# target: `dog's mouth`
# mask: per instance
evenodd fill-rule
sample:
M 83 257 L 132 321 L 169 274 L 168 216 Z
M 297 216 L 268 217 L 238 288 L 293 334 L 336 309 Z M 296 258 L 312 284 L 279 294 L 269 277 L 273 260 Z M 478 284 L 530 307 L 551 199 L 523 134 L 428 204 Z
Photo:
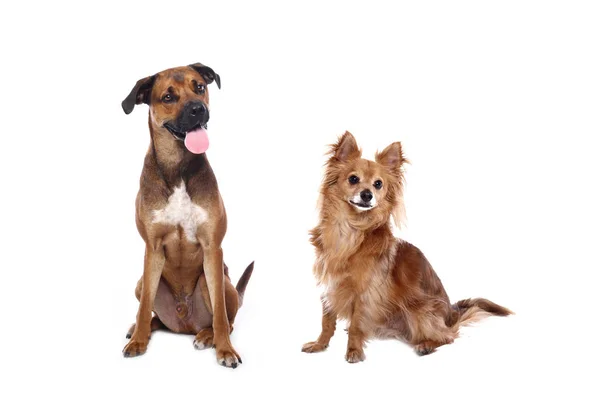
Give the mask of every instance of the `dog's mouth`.
M 200 124 L 193 127 L 186 131 L 179 129 L 171 123 L 168 122 L 163 125 L 173 136 L 176 140 L 184 142 L 184 144 L 188 151 L 194 154 L 202 154 L 209 148 L 209 139 L 206 131 L 207 125 L 206 123 Z
M 184 141 L 188 133 L 191 133 L 202 129 L 207 130 L 207 123 L 200 124 L 192 128 L 187 131 L 179 130 L 176 126 L 169 122 L 168 122 L 163 125 L 175 138 L 180 141 Z
M 361 202 L 355 202 L 351 200 L 348 200 L 349 203 L 357 208 L 362 211 L 371 209 L 374 207 L 373 205 Z

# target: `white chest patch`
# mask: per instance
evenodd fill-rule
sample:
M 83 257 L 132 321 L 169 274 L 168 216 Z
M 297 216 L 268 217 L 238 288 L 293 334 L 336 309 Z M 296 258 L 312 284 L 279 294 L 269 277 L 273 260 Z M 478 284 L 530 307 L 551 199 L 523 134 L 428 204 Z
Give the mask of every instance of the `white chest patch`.
M 180 186 L 176 188 L 169 198 L 166 207 L 162 209 L 153 211 L 153 223 L 159 223 L 176 226 L 181 226 L 188 241 L 195 243 L 197 242 L 196 233 L 198 227 L 207 221 L 208 217 L 207 211 L 201 207 L 193 203 L 185 188 L 183 181 Z

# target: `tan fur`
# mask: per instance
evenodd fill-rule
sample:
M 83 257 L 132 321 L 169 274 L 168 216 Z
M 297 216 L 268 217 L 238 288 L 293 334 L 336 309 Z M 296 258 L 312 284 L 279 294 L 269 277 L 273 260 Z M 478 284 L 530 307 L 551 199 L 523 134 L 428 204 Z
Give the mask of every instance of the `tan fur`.
M 450 343 L 457 337 L 459 326 L 479 318 L 482 312 L 498 315 L 511 314 L 509 310 L 483 299 L 465 300 L 452 306 L 439 279 L 423 254 L 416 247 L 393 236 L 390 220 L 400 221 L 403 217 L 403 177 L 402 166 L 406 163 L 400 142 L 395 142 L 376 155 L 376 162 L 361 158 L 361 152 L 353 136 L 347 131 L 331 149 L 321 190 L 319 223 L 311 232 L 311 243 L 316 247 L 315 276 L 324 290 L 322 298 L 323 309 L 322 332 L 317 341 L 305 344 L 303 348 L 304 352 L 318 352 L 326 348 L 335 329 L 335 321 L 339 318 L 349 320 L 347 358 L 350 363 L 364 360 L 364 345 L 367 339 L 374 337 L 391 337 L 405 340 L 414 346 L 419 355 L 433 352 L 438 346 Z M 363 189 L 369 189 L 374 194 L 377 206 L 363 212 L 352 205 L 350 199 Z M 349 183 L 349 176 L 357 176 L 361 180 L 356 185 Z M 378 179 L 384 182 L 380 190 L 373 187 Z
M 218 363 L 235 368 L 242 360 L 231 344 L 229 335 L 253 266 L 247 268 L 236 290 L 231 283 L 224 264 L 221 244 L 227 229 L 227 218 L 216 180 L 205 154 L 195 155 L 188 151 L 181 140 L 176 139 L 164 125 L 169 121 L 174 121 L 183 111 L 187 103 L 202 103 L 208 111 L 209 101 L 208 89 L 201 89 L 214 81 L 220 86 L 220 77 L 211 69 L 201 64 L 194 64 L 189 66 L 170 69 L 138 81 L 122 105 L 125 112 L 130 113 L 136 104 L 145 103 L 149 105 L 149 125 L 151 141 L 144 163 L 136 205 L 136 226 L 146 245 L 143 274 L 136 289 L 136 295 L 140 302 L 136 323 L 129 335 L 131 339 L 122 352 L 129 358 L 146 352 L 151 330 L 165 327 L 174 332 L 196 334 L 195 346 L 200 349 L 210 346 L 215 346 Z M 166 93 L 174 99 L 165 102 Z

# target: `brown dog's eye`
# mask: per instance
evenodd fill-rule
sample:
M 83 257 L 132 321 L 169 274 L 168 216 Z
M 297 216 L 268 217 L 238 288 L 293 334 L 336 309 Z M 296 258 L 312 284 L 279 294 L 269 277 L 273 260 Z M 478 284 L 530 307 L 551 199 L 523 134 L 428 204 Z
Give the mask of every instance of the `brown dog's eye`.
M 351 185 L 355 185 L 355 184 L 359 183 L 360 179 L 355 175 L 351 175 L 348 180 Z
M 173 96 L 170 94 L 168 93 L 163 96 L 162 101 L 168 103 L 173 101 Z
M 378 190 L 382 188 L 383 184 L 381 180 L 376 180 L 373 185 L 375 188 L 376 189 Z
M 205 85 L 201 83 L 198 83 L 196 88 L 198 93 L 201 94 L 203 94 L 205 91 Z

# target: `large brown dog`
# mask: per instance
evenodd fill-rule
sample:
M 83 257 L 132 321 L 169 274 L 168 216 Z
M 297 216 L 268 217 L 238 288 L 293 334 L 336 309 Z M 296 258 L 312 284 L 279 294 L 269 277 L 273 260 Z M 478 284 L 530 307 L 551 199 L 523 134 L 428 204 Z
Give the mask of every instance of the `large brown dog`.
M 220 77 L 209 67 L 198 64 L 170 69 L 138 81 L 121 106 L 128 115 L 136 104 L 149 104 L 149 125 L 151 141 L 145 160 L 136 201 L 136 222 L 138 230 L 146 244 L 143 274 L 134 293 L 140 302 L 136 323 L 128 333 L 129 342 L 122 351 L 125 357 L 141 355 L 146 351 L 151 331 L 165 327 L 176 333 L 196 334 L 194 345 L 198 350 L 215 346 L 218 363 L 235 369 L 242 360 L 231 344 L 229 335 L 254 265 L 249 265 L 235 289 L 231 283 L 223 259 L 221 246 L 226 230 L 226 213 L 216 180 L 205 153 L 208 143 L 205 130 L 209 117 L 209 97 L 207 85 L 214 81 L 220 89 Z

